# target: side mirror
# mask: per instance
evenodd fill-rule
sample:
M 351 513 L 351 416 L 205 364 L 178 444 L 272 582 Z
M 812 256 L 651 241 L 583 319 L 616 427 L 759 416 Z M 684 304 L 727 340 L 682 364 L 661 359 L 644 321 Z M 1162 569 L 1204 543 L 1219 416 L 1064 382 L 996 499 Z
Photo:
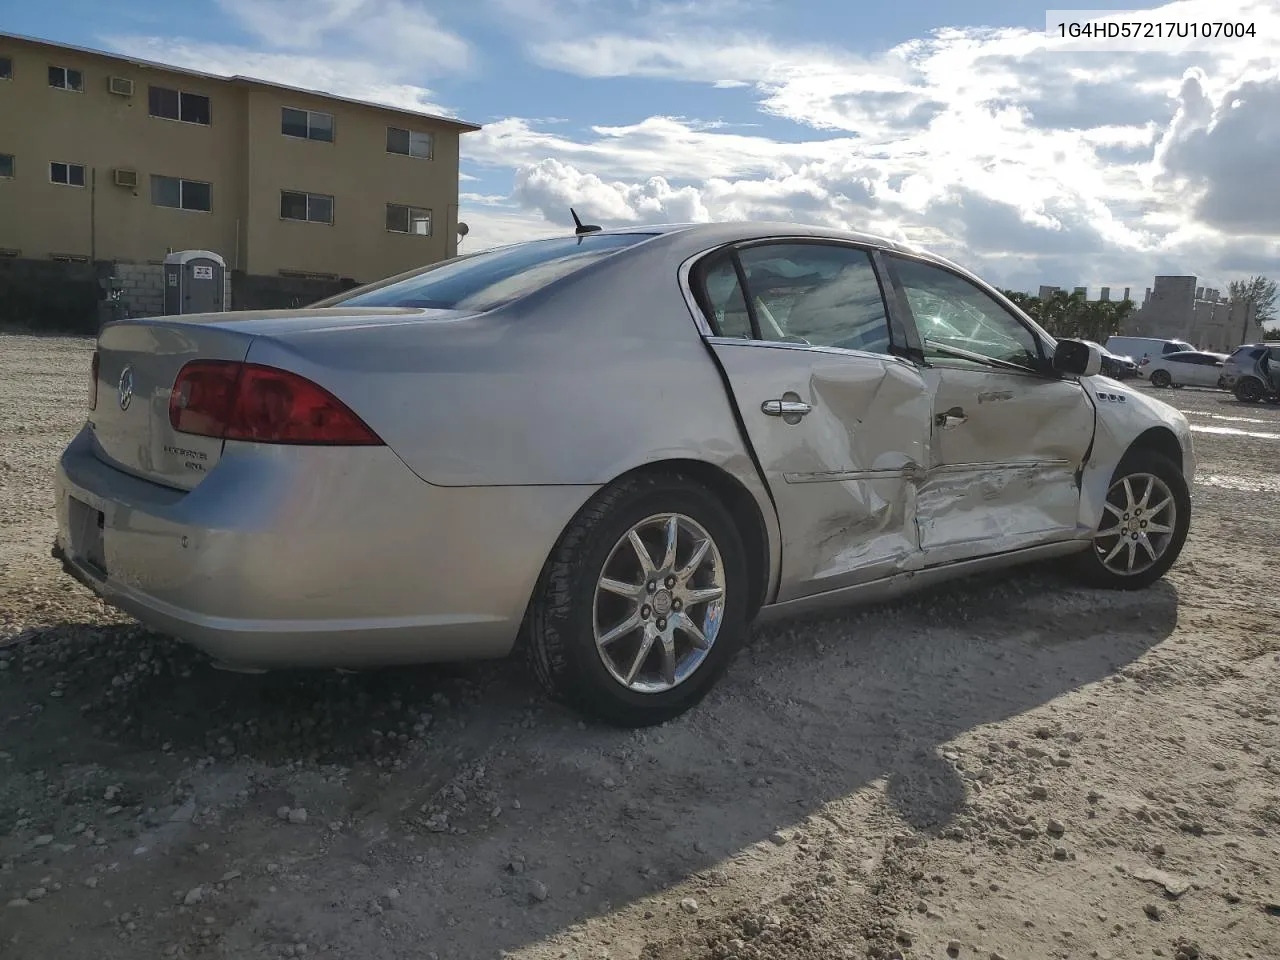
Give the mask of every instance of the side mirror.
M 1058 373 L 1071 376 L 1094 376 L 1102 371 L 1103 359 L 1100 349 L 1095 345 L 1082 340 L 1065 339 L 1057 342 L 1053 358 L 1053 369 Z

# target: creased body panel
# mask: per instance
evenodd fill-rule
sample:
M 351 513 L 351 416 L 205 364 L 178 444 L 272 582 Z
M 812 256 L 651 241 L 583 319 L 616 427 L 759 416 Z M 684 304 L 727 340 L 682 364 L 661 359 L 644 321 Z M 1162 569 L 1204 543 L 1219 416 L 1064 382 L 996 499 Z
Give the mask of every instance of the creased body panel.
M 743 421 L 777 505 L 782 541 L 780 601 L 845 586 L 918 566 L 912 475 L 927 458 L 928 399 L 918 372 L 909 364 L 868 354 L 800 348 L 716 337 L 710 341 L 731 385 Z M 812 411 L 791 421 L 764 413 L 763 402 L 791 397 L 811 405 Z
M 126 475 L 95 458 L 87 431 L 82 431 L 62 455 L 57 476 L 59 541 L 79 578 L 110 602 L 226 661 L 262 666 L 300 664 L 339 666 L 500 656 L 510 651 L 541 566 L 563 527 L 597 488 L 572 486 L 441 490 L 419 480 L 386 448 L 270 446 L 228 442 L 219 466 L 195 490 L 185 493 Z M 86 513 L 101 516 L 101 526 L 84 522 Z
M 1076 477 L 1093 438 L 1095 413 L 1079 383 L 1027 374 L 937 364 L 924 373 L 934 392 L 933 459 L 918 501 L 921 543 L 930 565 L 1077 536 L 1080 495 Z

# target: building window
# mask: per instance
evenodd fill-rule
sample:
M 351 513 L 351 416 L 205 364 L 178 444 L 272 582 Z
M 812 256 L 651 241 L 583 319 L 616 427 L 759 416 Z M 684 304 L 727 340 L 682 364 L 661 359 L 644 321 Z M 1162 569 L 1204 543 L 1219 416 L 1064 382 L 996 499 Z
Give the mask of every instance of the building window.
M 13 66 L 11 57 L 4 56 L 0 58 L 0 80 L 10 80 L 13 76 Z
M 281 219 L 329 224 L 333 224 L 333 196 L 296 191 L 285 191 L 281 190 L 280 215 Z
M 14 155 L 0 153 L 0 179 L 13 179 L 15 175 L 15 160 Z
M 85 166 L 81 164 L 61 162 L 50 162 L 50 179 L 51 183 L 80 187 L 85 187 Z
M 400 204 L 387 203 L 386 208 L 386 229 L 391 232 L 412 234 L 422 236 L 430 236 L 432 231 L 432 210 Z
M 427 159 L 431 159 L 433 155 L 433 134 L 392 127 L 388 127 L 386 150 L 391 153 Z
M 285 107 L 282 110 L 281 133 L 285 136 L 328 142 L 334 142 L 334 117 L 328 113 Z
M 206 182 L 188 180 L 157 175 L 151 175 L 151 198 L 154 205 L 187 210 L 211 212 L 211 185 Z
M 51 87 L 78 92 L 83 92 L 83 75 L 81 71 L 57 66 L 48 66 L 48 82 Z
M 168 88 L 149 86 L 149 113 L 153 117 L 209 126 L 211 122 L 211 106 L 209 97 Z

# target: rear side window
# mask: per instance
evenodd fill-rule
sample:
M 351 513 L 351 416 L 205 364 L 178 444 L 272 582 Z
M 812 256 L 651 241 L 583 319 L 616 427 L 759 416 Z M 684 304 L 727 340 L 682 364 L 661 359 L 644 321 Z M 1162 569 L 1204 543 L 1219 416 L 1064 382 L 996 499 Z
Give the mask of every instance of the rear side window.
M 753 335 L 746 301 L 731 253 L 723 253 L 711 259 L 701 273 L 698 291 L 704 311 L 709 318 L 714 335 L 731 338 L 752 339 Z
M 527 295 L 602 258 L 653 236 L 645 233 L 589 234 L 579 237 L 532 241 L 443 262 L 405 278 L 346 296 L 322 302 L 326 306 L 370 306 L 447 309 L 478 311 L 489 310 Z

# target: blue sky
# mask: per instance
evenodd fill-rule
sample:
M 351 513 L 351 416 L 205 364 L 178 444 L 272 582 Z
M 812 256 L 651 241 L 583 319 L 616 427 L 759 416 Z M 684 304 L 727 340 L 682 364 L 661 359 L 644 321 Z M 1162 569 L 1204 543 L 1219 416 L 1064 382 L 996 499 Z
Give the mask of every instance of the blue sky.
M 7 8 L 2 29 L 222 73 L 236 73 L 457 116 L 486 126 L 463 138 L 462 218 L 473 228 L 463 250 L 558 232 L 568 223 L 570 201 L 592 222 L 610 224 L 719 219 L 788 219 L 869 230 L 939 249 L 1005 285 L 1033 290 L 1038 283 L 1144 288 L 1155 273 L 1195 273 L 1212 287 L 1252 272 L 1280 273 L 1280 12 L 1273 0 L 1185 0 L 1146 9 L 1154 19 L 1252 21 L 1258 36 L 1198 50 L 1170 42 L 1144 52 L 1066 52 L 1044 39 L 1044 0 L 908 0 L 879 4 L 834 0 L 213 0 L 101 2 L 67 0 Z M 1141 4 L 1093 0 L 1088 9 L 1133 10 Z

